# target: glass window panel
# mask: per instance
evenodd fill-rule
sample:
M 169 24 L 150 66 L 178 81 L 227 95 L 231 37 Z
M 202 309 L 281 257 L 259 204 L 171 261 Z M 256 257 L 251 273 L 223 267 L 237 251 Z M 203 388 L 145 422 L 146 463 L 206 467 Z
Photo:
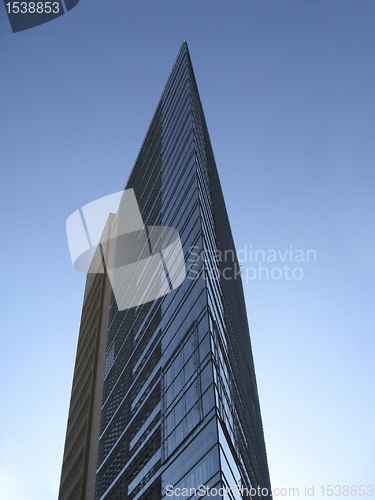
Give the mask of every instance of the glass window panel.
M 176 378 L 176 379 L 173 385 L 175 386 L 175 395 L 176 395 L 180 392 L 184 385 L 185 380 L 184 379 L 184 372 L 182 369 L 181 371 Z
M 213 382 L 212 368 L 212 364 L 210 361 L 205 368 L 203 370 L 201 374 L 201 384 L 202 392 L 204 392 L 207 387 Z
M 174 411 L 175 413 L 175 422 L 178 423 L 183 417 L 185 412 L 184 403 L 184 398 L 182 398 L 177 404 Z
M 194 336 L 191 334 L 184 346 L 183 351 L 184 355 L 183 357 L 185 363 L 189 358 L 191 355 L 193 351 L 193 344 Z
M 202 340 L 203 337 L 207 332 L 209 328 L 208 327 L 208 318 L 207 314 L 205 314 L 198 324 L 198 330 L 199 340 Z
M 165 421 L 165 434 L 167 437 L 172 430 L 173 430 L 174 426 L 174 411 L 172 411 L 167 417 Z
M 187 382 L 194 373 L 196 366 L 194 356 L 193 354 L 188 361 L 184 368 L 185 374 L 185 381 Z
M 212 409 L 215 405 L 215 401 L 214 394 L 213 385 L 211 385 L 202 398 L 203 414 L 203 416 L 206 416 Z
M 176 428 L 174 432 L 175 436 L 175 445 L 177 446 L 181 443 L 185 436 L 184 435 L 185 421 L 183 420 Z
M 166 450 L 167 456 L 168 456 L 173 453 L 174 449 L 175 449 L 174 440 L 174 434 L 172 433 L 167 440 L 166 446 Z
M 185 395 L 186 407 L 187 411 L 189 411 L 196 401 L 197 397 L 196 396 L 196 392 L 197 392 L 194 382 L 193 384 L 188 390 Z
M 209 334 L 207 334 L 205 338 L 204 338 L 199 346 L 200 360 L 202 362 L 210 351 L 210 343 Z
M 167 408 L 171 405 L 174 400 L 174 388 L 173 383 L 165 394 L 165 400 Z
M 204 485 L 208 484 L 213 486 L 214 482 L 209 482 L 210 478 L 217 473 L 219 469 L 218 451 L 216 446 L 210 452 L 205 455 L 185 476 L 182 480 L 177 483 L 175 487 L 184 488 L 196 488 L 203 484 Z M 165 482 L 163 476 L 163 483 L 166 485 L 175 483 L 168 483 L 167 480 Z M 201 494 L 199 497 L 201 498 Z
M 163 474 L 163 478 L 162 479 L 164 487 L 167 485 L 175 485 L 179 479 L 185 475 L 193 465 L 201 459 L 205 454 L 217 441 L 217 432 L 215 419 L 212 419 L 208 425 L 195 437 L 193 441 L 176 459 Z M 212 464 L 214 471 L 211 475 L 202 479 L 207 479 L 219 470 L 218 451 L 216 446 L 215 458 L 212 458 Z M 196 484 L 200 484 L 203 482 L 201 481 Z

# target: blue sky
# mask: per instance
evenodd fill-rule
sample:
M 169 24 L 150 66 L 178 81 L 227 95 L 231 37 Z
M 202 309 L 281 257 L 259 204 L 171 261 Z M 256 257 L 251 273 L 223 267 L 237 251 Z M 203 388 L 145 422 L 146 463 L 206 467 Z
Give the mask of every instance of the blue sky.
M 302 279 L 272 279 L 271 269 L 284 267 L 284 262 L 260 262 L 268 271 L 244 284 L 271 477 L 273 487 L 298 487 L 303 498 L 305 486 L 315 485 L 314 496 L 321 498 L 321 485 L 374 485 L 375 458 L 374 337 L 374 257 L 375 57 L 374 2 L 369 0 L 81 0 L 71 12 L 50 23 L 13 35 L 3 8 L 0 22 L 2 178 L 2 325 L 0 359 L 1 390 L 0 437 L 0 498 L 8 500 L 51 500 L 57 497 L 85 277 L 71 265 L 65 230 L 65 219 L 80 206 L 124 188 L 183 37 L 187 38 L 219 172 L 237 249 L 281 250 L 316 250 L 316 261 L 287 263 L 303 270 Z M 252 267 L 259 273 L 259 262 L 242 262 L 244 270 Z

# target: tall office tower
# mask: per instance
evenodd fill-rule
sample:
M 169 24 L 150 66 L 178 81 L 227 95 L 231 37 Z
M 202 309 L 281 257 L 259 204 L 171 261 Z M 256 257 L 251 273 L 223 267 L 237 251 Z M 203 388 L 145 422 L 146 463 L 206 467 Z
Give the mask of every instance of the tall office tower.
M 155 300 L 120 311 L 106 274 L 88 275 L 78 346 L 61 480 L 59 500 L 157 500 L 170 497 L 201 498 L 204 489 L 210 488 L 210 497 L 227 486 L 227 498 L 269 498 L 271 490 L 246 312 L 239 266 L 207 128 L 187 46 L 184 41 L 172 70 L 126 187 L 134 191 L 144 226 L 170 226 L 178 231 L 182 244 L 187 275 L 181 286 Z M 119 204 L 118 225 L 127 224 L 126 212 Z M 247 489 L 236 493 L 233 485 L 240 485 Z

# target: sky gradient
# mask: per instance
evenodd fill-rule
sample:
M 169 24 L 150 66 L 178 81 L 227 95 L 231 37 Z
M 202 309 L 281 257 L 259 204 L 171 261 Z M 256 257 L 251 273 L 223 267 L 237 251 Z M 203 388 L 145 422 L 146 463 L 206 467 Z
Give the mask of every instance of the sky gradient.
M 1 390 L 0 437 L 0 498 L 6 500 L 53 500 L 57 499 L 85 276 L 72 268 L 64 224 L 71 213 L 90 202 L 124 188 L 183 38 L 187 38 L 237 250 L 247 250 L 247 261 L 242 262 L 245 280 L 244 285 L 272 487 L 298 487 L 303 498 L 305 486 L 315 485 L 314 497 L 322 499 L 320 485 L 375 485 L 374 288 L 375 29 L 375 2 L 369 0 L 82 0 L 71 12 L 47 24 L 13 35 L 3 6 L 0 21 L 2 210 L 2 325 L 0 359 Z M 308 262 L 280 261 L 287 250 L 315 250 L 316 258 Z M 302 279 L 272 279 L 271 269 L 287 266 L 302 269 Z M 250 250 L 276 251 L 277 261 L 254 262 L 250 262 Z M 259 280 L 259 264 L 269 272 L 263 271 Z

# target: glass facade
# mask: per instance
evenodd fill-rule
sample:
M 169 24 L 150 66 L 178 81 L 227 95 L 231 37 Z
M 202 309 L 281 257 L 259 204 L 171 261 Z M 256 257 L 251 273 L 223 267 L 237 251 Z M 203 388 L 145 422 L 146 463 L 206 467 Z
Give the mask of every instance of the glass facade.
M 157 300 L 119 312 L 113 292 L 110 305 L 104 364 L 104 381 L 100 414 L 100 430 L 98 435 L 95 500 L 153 500 L 178 496 L 173 490 L 188 492 L 191 498 L 201 498 L 202 492 L 198 487 L 227 488 L 228 498 L 246 498 L 246 494 L 234 491 L 234 484 L 253 489 L 251 497 L 268 498 L 270 494 L 254 492 L 258 486 L 270 492 L 270 483 L 241 278 L 225 205 L 187 46 L 184 41 L 179 53 L 126 187 L 134 189 L 145 226 L 171 226 L 179 232 L 185 258 L 187 277 L 179 288 Z M 119 223 L 127 217 L 119 205 Z

